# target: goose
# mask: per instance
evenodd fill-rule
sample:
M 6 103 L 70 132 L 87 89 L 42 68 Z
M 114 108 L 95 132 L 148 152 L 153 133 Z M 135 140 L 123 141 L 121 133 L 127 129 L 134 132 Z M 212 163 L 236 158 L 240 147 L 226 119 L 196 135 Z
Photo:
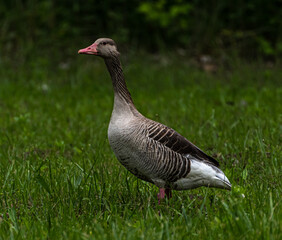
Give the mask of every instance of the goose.
M 172 195 L 170 190 L 185 190 L 197 188 L 203 186 L 231 190 L 231 184 L 228 179 L 219 167 L 219 163 L 213 157 L 209 156 L 173 129 L 143 116 L 136 108 L 126 84 L 122 68 L 116 43 L 111 38 L 99 38 L 90 46 L 79 50 L 78 53 L 98 56 L 103 58 L 111 78 L 114 92 L 114 103 L 108 130 L 108 140 L 113 151 L 120 163 L 129 171 L 137 177 L 155 185 L 159 188 L 158 199 L 158 203 L 167 196 L 168 200 Z

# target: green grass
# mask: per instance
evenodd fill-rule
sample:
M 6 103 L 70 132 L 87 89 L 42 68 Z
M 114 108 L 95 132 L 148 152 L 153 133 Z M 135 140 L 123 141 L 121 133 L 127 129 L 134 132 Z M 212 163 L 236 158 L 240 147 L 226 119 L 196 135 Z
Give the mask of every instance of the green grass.
M 126 79 L 137 108 L 146 116 L 172 127 L 220 161 L 221 167 L 233 185 L 232 191 L 203 188 L 188 191 L 174 192 L 171 201 L 157 205 L 157 188 L 134 177 L 121 166 L 110 149 L 107 138 L 107 128 L 112 108 L 113 94 L 110 80 L 102 59 L 86 56 L 77 56 L 77 60 L 70 60 L 66 65 L 44 59 L 11 65 L 2 63 L 0 72 L 0 239 L 187 239 L 282 239 L 281 182 L 281 87 L 282 72 L 280 67 L 268 68 L 260 64 L 236 64 L 232 70 L 221 70 L 216 74 L 207 74 L 174 57 L 161 61 L 140 57 L 136 59 L 124 59 Z

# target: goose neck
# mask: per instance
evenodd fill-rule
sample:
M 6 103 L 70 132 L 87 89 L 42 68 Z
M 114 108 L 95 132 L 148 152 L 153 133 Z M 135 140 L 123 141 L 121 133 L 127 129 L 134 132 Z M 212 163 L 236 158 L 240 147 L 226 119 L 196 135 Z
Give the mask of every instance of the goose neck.
M 121 64 L 119 59 L 117 56 L 113 56 L 113 57 L 105 59 L 105 63 L 110 74 L 112 81 L 114 91 L 115 95 L 115 98 L 118 97 L 122 98 L 126 102 L 133 105 L 133 101 L 131 97 L 130 93 L 128 89 L 125 81 L 123 72 Z

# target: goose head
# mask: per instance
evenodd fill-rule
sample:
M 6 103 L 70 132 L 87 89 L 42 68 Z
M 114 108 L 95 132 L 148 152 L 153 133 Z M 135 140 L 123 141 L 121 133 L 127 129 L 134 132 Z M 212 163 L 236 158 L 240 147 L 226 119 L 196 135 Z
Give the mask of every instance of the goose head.
M 119 54 L 116 44 L 112 39 L 108 38 L 99 38 L 91 45 L 90 46 L 83 49 L 81 49 L 77 52 L 80 54 L 86 54 L 99 56 L 105 58 L 110 58 L 114 56 L 118 56 Z

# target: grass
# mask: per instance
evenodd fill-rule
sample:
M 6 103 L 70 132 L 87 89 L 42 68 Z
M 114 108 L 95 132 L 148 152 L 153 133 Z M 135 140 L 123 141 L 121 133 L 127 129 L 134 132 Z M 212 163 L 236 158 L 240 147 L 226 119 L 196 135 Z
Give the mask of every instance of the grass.
M 134 177 L 121 166 L 110 149 L 107 139 L 107 127 L 111 113 L 113 97 L 109 76 L 101 59 L 78 55 L 76 60 L 59 63 L 44 58 L 13 65 L 2 63 L 0 72 L 0 239 L 229 239 L 282 239 L 281 182 L 281 88 L 282 71 L 278 67 L 268 68 L 259 63 L 253 64 L 237 64 L 230 70 L 221 70 L 216 74 L 208 74 L 173 56 L 162 61 L 140 57 L 131 59 L 123 59 L 127 81 L 137 108 L 146 116 L 172 127 L 220 161 L 221 167 L 233 185 L 232 191 L 203 188 L 179 192 L 174 191 L 172 201 L 157 204 L 157 188 Z

